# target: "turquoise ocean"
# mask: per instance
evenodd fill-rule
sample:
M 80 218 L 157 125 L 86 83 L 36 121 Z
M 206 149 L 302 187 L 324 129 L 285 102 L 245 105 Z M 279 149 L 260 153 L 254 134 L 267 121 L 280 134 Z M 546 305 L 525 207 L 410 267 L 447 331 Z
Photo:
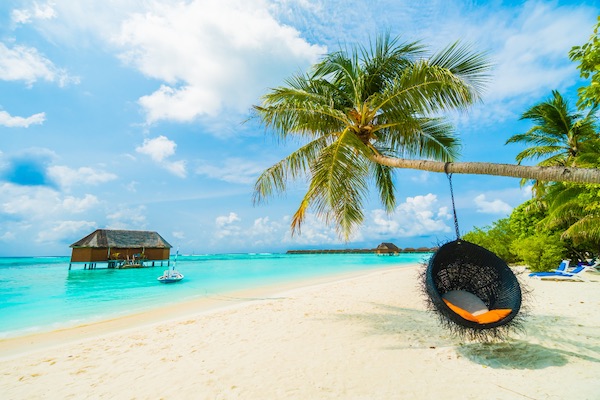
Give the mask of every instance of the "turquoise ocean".
M 99 264 L 97 269 L 83 269 L 83 264 L 74 264 L 69 271 L 69 257 L 38 257 L 0 258 L 0 339 L 53 330 L 131 314 L 175 303 L 269 285 L 293 282 L 302 279 L 316 278 L 362 270 L 374 270 L 423 262 L 429 254 L 404 254 L 397 256 L 379 256 L 371 254 L 216 254 L 178 256 L 177 260 L 170 260 L 185 277 L 183 281 L 173 284 L 162 284 L 156 280 L 167 266 L 135 269 L 108 269 Z

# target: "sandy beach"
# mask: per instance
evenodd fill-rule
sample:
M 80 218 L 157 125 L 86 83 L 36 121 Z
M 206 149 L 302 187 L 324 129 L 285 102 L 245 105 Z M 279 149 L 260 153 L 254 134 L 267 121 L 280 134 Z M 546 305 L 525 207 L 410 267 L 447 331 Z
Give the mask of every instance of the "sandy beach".
M 532 292 L 527 302 L 528 314 L 522 332 L 515 332 L 508 341 L 489 344 L 462 341 L 440 327 L 435 316 L 426 310 L 418 282 L 418 266 L 359 273 L 302 283 L 301 287 L 280 287 L 204 300 L 137 316 L 38 335 L 0 341 L 0 391 L 2 399 L 402 399 L 599 399 L 600 392 L 600 273 L 587 273 L 590 283 L 542 281 L 521 277 Z

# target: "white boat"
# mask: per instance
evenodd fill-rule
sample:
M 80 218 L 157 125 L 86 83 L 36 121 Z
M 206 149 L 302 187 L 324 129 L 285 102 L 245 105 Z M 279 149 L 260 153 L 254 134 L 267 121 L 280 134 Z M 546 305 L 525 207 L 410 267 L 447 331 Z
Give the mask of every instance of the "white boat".
M 172 283 L 180 281 L 184 278 L 184 275 L 174 269 L 169 269 L 164 271 L 163 275 L 158 277 L 157 280 L 162 283 Z
M 175 267 L 177 262 L 178 254 L 178 249 L 177 251 L 174 262 L 173 266 L 168 269 L 164 271 L 163 275 L 158 277 L 157 280 L 162 283 L 173 283 L 181 281 L 184 277 L 185 276 L 175 269 Z

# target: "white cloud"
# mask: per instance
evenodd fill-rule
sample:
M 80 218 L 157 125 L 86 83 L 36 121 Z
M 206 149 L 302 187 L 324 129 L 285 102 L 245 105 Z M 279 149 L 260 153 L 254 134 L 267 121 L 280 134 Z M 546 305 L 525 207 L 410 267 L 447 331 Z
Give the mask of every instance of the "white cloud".
M 137 189 L 140 184 L 140 182 L 136 181 L 131 181 L 131 182 L 124 186 L 127 191 L 132 193 L 136 193 L 137 191 Z
M 173 174 L 184 179 L 187 175 L 186 163 L 183 159 L 179 161 L 171 162 L 167 162 L 163 163 L 163 166 L 169 171 Z
M 148 155 L 154 160 L 160 162 L 166 158 L 171 156 L 175 154 L 175 150 L 177 146 L 175 142 L 170 140 L 164 136 L 160 136 L 153 139 L 145 139 L 142 145 L 136 148 L 136 151 L 139 153 Z
M 226 238 L 228 244 L 242 247 L 271 246 L 275 243 L 281 243 L 286 233 L 286 226 L 280 221 L 273 221 L 268 217 L 260 217 L 255 219 L 250 225 L 246 224 L 244 225 L 242 220 L 237 213 L 231 212 L 227 215 L 220 216 L 215 219 L 216 230 L 214 234 L 213 245 L 219 245 L 219 241 Z
M 69 83 L 78 83 L 79 79 L 75 77 L 70 77 L 65 70 L 55 67 L 53 63 L 42 55 L 34 48 L 27 47 L 18 45 L 11 48 L 0 42 L 0 80 L 11 81 L 24 81 L 29 85 L 31 85 L 40 79 L 51 82 L 57 82 L 61 87 Z
M 38 219 L 50 212 L 54 211 L 60 206 L 61 200 L 57 192 L 51 189 L 44 187 L 26 187 L 6 183 L 1 185 L 0 206 L 0 210 L 4 213 L 11 215 L 18 215 L 23 216 L 27 215 L 29 219 Z
M 40 113 L 34 114 L 28 117 L 11 116 L 8 112 L 4 111 L 0 111 L 0 125 L 7 127 L 24 127 L 26 128 L 34 124 L 42 124 L 45 120 L 45 113 Z
M 107 214 L 108 224 L 107 228 L 112 229 L 145 229 L 146 225 L 146 207 L 142 205 L 137 207 L 127 207 L 122 205 L 118 205 L 114 207 L 116 211 Z
M 77 169 L 73 169 L 66 166 L 52 166 L 48 168 L 48 175 L 63 188 L 70 188 L 76 185 L 96 185 L 117 179 L 117 175 L 108 172 L 96 170 L 89 167 L 81 167 Z
M 320 247 L 327 245 L 343 245 L 344 241 L 338 236 L 335 226 L 329 226 L 321 219 L 311 212 L 307 214 L 302 224 L 300 233 L 292 236 L 290 226 L 291 217 L 287 216 L 274 220 L 269 217 L 255 218 L 251 224 L 245 224 L 236 212 L 230 212 L 229 214 L 217 217 L 215 221 L 216 228 L 214 236 L 214 244 L 225 237 L 230 245 L 245 248 L 272 246 L 274 242 L 285 244 L 291 247 L 306 246 Z M 391 238 L 425 236 L 433 234 L 450 232 L 450 227 L 445 223 L 452 218 L 447 207 L 438 205 L 437 197 L 432 194 L 422 196 L 408 197 L 406 202 L 398 206 L 394 213 L 388 217 L 383 210 L 372 210 L 364 225 L 357 230 L 350 238 L 348 242 L 375 241 Z
M 8 183 L 5 183 L 0 186 L 0 212 L 21 217 L 31 221 L 45 221 L 51 216 L 55 218 L 76 213 L 80 213 L 94 208 L 99 202 L 95 195 L 87 194 L 82 198 L 70 196 L 62 197 L 60 193 L 50 188 L 41 186 L 32 187 L 16 185 Z
M 166 137 L 162 135 L 153 139 L 145 139 L 142 145 L 135 149 L 139 153 L 148 155 L 153 160 L 173 174 L 183 178 L 187 175 L 186 162 L 182 160 L 178 161 L 169 161 L 168 158 L 174 155 L 177 145 L 174 141 L 170 140 Z
M 252 227 L 252 231 L 253 235 L 262 237 L 266 236 L 270 236 L 281 228 L 281 224 L 277 222 L 272 222 L 269 217 L 261 217 L 256 219 L 255 219 Z
M 289 223 L 285 224 L 286 229 L 284 233 L 285 237 L 282 243 L 287 243 L 305 246 L 309 245 L 314 246 L 318 246 L 328 244 L 339 244 L 344 243 L 337 234 L 335 227 L 329 226 L 314 214 L 307 214 L 301 226 L 300 233 L 292 237 L 291 234 Z M 350 241 L 360 240 L 362 238 L 360 230 L 358 231 L 351 237 Z M 283 220 L 290 221 L 289 217 Z
M 255 161 L 247 160 L 240 158 L 233 157 L 223 160 L 222 164 L 218 166 L 209 164 L 205 162 L 195 170 L 197 174 L 232 183 L 249 184 L 253 184 L 265 167 Z
M 310 245 L 319 246 L 325 244 L 339 244 L 344 242 L 338 238 L 334 228 L 328 226 L 313 214 L 307 214 L 300 234 L 292 237 L 289 224 L 290 217 L 286 216 L 278 220 L 273 220 L 267 216 L 254 219 L 251 224 L 245 224 L 235 211 L 228 214 L 217 217 L 215 221 L 216 229 L 214 236 L 215 245 L 220 240 L 226 238 L 229 244 L 244 247 L 272 247 L 274 243 L 283 243 L 293 245 Z M 351 240 L 356 240 L 360 238 L 359 232 Z
M 371 219 L 366 222 L 365 230 L 365 234 L 386 237 L 408 237 L 429 235 L 436 233 L 449 232 L 450 228 L 446 223 L 451 217 L 446 206 L 439 207 L 436 195 L 430 193 L 424 196 L 408 197 L 405 203 L 400 204 L 390 216 L 383 210 L 378 209 L 371 212 Z
M 495 55 L 497 66 L 494 79 L 487 97 L 492 100 L 521 96 L 525 94 L 538 96 L 566 83 L 572 84 L 577 75 L 572 62 L 568 58 L 568 53 L 572 46 L 581 44 L 588 39 L 591 25 L 587 26 L 583 21 L 594 21 L 584 8 L 557 7 L 552 3 L 531 1 L 525 4 L 516 18 L 509 18 L 505 15 L 490 18 L 488 24 L 495 24 L 494 36 L 490 38 L 499 48 Z
M 225 238 L 234 237 L 241 233 L 241 227 L 236 223 L 241 222 L 241 220 L 236 212 L 231 212 L 226 216 L 218 216 L 215 220 L 216 229 L 215 236 L 217 239 L 221 239 Z
M 153 93 L 142 97 L 138 100 L 146 113 L 147 122 L 152 123 L 160 120 L 191 121 L 201 116 L 214 116 L 224 109 L 245 113 L 268 86 L 275 86 L 291 73 L 312 64 L 325 49 L 306 42 L 294 28 L 279 24 L 269 12 L 270 4 L 264 0 L 248 2 L 241 0 L 197 0 L 186 3 L 155 3 L 144 12 L 133 14 L 123 21 L 119 34 L 113 38 L 114 42 L 123 49 L 122 60 L 140 70 L 144 75 L 166 82 Z
M 185 232 L 179 231 L 173 231 L 172 234 L 173 237 L 177 239 L 183 240 L 186 237 Z
M 523 111 L 555 89 L 565 91 L 576 83 L 579 75 L 574 63 L 569 60 L 568 53 L 573 46 L 585 43 L 588 39 L 595 21 L 596 9 L 582 5 L 576 7 L 566 6 L 558 6 L 556 2 L 529 1 L 518 7 L 494 9 L 492 13 L 485 7 L 476 12 L 472 10 L 460 13 L 456 18 L 448 18 L 446 27 L 440 27 L 440 34 L 474 43 L 476 49 L 486 52 L 495 64 L 491 79 L 483 98 L 484 104 L 477 104 L 469 110 L 469 114 L 456 116 L 457 121 L 469 126 L 514 120 L 519 118 Z M 477 20 L 478 24 L 471 24 L 472 20 Z
M 216 227 L 220 228 L 232 225 L 233 223 L 241 221 L 237 213 L 233 212 L 230 212 L 229 215 L 225 216 L 220 216 L 215 219 Z
M 44 4 L 41 4 L 35 1 L 30 8 L 14 9 L 11 13 L 11 19 L 14 23 L 23 24 L 31 23 L 34 20 L 47 20 L 55 18 L 57 16 L 56 12 L 53 7 L 53 4 L 49 2 Z
M 190 86 L 190 85 L 179 88 L 172 88 L 161 84 L 160 89 L 149 95 L 143 96 L 139 99 L 139 103 L 146 112 L 147 122 L 152 123 L 161 120 L 172 120 L 180 122 L 191 121 L 199 115 L 204 114 L 211 116 L 215 116 L 221 105 L 220 99 L 221 95 L 215 92 L 211 92 L 201 87 Z
M 76 213 L 80 213 L 89 209 L 93 208 L 100 203 L 95 195 L 87 194 L 82 198 L 78 198 L 71 196 L 66 196 L 62 203 L 63 207 L 71 212 Z
M 510 205 L 499 199 L 497 199 L 490 201 L 486 200 L 486 197 L 483 193 L 475 197 L 474 201 L 477 208 L 477 212 L 481 213 L 490 214 L 502 214 L 506 215 L 511 213 L 512 209 Z
M 97 227 L 96 223 L 92 221 L 61 221 L 57 223 L 51 228 L 42 230 L 37 234 L 36 241 L 39 242 L 55 242 L 70 238 L 77 237 L 76 234 L 80 232 L 86 232 Z
M 1 236 L 0 234 L 0 240 L 5 241 L 10 241 L 16 238 L 16 237 L 15 233 L 11 231 L 6 231 L 8 232 L 4 232 Z

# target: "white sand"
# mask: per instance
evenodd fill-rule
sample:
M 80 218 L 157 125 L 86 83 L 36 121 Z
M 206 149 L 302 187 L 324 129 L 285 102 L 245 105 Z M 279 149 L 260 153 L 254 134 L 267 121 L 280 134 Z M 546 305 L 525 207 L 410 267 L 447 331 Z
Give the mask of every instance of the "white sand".
M 0 341 L 0 399 L 370 399 L 600 399 L 600 274 L 586 273 L 592 281 L 584 283 L 541 281 L 522 277 L 533 291 L 529 303 L 530 313 L 523 333 L 514 335 L 508 342 L 493 344 L 464 343 L 439 327 L 435 316 L 426 311 L 418 285 L 417 267 L 366 273 L 276 293 L 270 290 L 264 298 L 252 298 L 211 309 L 204 303 L 182 305 L 177 318 L 169 320 L 164 312 L 25 338 Z

